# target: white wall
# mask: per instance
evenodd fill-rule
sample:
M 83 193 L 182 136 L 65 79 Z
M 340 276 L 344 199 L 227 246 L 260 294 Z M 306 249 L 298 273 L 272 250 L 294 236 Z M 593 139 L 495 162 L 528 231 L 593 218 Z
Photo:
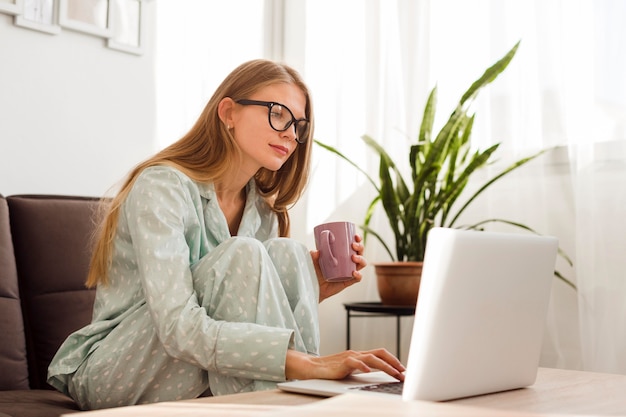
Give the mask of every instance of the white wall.
M 60 34 L 54 35 L 15 26 L 12 16 L 0 13 L 0 194 L 7 195 L 25 193 L 50 193 L 101 196 L 125 175 L 131 167 L 154 151 L 155 135 L 154 28 L 156 2 L 143 2 L 147 32 L 144 55 L 139 56 L 109 49 L 102 38 L 63 29 Z

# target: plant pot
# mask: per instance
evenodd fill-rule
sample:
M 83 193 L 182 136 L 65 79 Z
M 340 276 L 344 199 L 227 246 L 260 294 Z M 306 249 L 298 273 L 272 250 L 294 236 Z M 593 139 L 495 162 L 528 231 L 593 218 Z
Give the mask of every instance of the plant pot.
M 391 262 L 374 264 L 377 277 L 378 292 L 381 299 L 382 304 L 389 305 L 415 306 L 417 301 L 421 277 L 423 262 Z

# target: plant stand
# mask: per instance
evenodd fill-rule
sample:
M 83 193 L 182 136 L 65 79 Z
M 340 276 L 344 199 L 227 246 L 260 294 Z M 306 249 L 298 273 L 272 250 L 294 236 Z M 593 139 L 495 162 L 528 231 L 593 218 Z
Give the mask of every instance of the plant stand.
M 378 302 L 358 302 L 354 303 L 344 303 L 347 315 L 346 320 L 346 349 L 350 351 L 351 345 L 351 319 L 359 317 L 396 316 L 396 357 L 400 359 L 401 333 L 400 321 L 402 316 L 411 316 L 415 314 L 415 304 L 411 306 L 394 306 L 384 305 Z

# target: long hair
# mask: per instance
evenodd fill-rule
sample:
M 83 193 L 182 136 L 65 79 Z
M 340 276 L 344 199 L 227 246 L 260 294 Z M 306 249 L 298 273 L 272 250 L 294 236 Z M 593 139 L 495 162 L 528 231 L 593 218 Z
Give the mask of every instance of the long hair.
M 278 171 L 271 171 L 261 167 L 254 177 L 258 192 L 266 201 L 273 212 L 277 215 L 280 236 L 285 237 L 290 235 L 290 224 L 288 210 L 300 198 L 308 181 L 313 131 L 313 110 L 309 91 L 298 72 L 285 64 L 259 59 L 244 63 L 231 72 L 214 92 L 195 124 L 182 138 L 135 167 L 128 175 L 118 193 L 111 200 L 101 202 L 103 209 L 102 220 L 95 236 L 95 243 L 86 284 L 89 288 L 108 283 L 108 272 L 112 260 L 113 246 L 120 210 L 136 179 L 145 168 L 157 165 L 169 165 L 175 167 L 195 181 L 207 183 L 221 179 L 232 165 L 239 160 L 241 152 L 232 134 L 221 121 L 218 115 L 218 105 L 223 98 L 229 97 L 235 100 L 246 98 L 263 88 L 272 84 L 285 83 L 293 84 L 302 90 L 306 98 L 305 117 L 310 121 L 308 130 L 304 135 L 305 142 L 297 146 L 294 152 Z

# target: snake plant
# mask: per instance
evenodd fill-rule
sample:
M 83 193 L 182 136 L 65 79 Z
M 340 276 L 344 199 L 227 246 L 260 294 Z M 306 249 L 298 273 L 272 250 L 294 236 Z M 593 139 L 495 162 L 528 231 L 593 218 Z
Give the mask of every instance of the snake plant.
M 315 139 L 316 144 L 342 158 L 363 173 L 376 190 L 376 195 L 369 205 L 362 226 L 365 238 L 369 234 L 376 237 L 394 261 L 423 261 L 428 231 L 435 226 L 482 230 L 485 224 L 497 222 L 503 223 L 535 233 L 533 229 L 521 223 L 498 218 L 490 218 L 471 225 L 457 226 L 458 218 L 472 202 L 493 183 L 547 151 L 543 150 L 515 162 L 490 179 L 462 203 L 458 201 L 473 173 L 491 163 L 492 157 L 500 143 L 481 151 L 472 150 L 470 141 L 475 115 L 469 113 L 469 108 L 481 89 L 496 79 L 498 75 L 506 69 L 519 48 L 519 41 L 510 51 L 483 73 L 462 96 L 449 118 L 438 133 L 433 132 L 438 87 L 432 88 L 426 103 L 417 142 L 410 145 L 409 152 L 410 180 L 406 180 L 390 156 L 376 140 L 365 134 L 361 139 L 380 156 L 378 182 L 344 154 L 335 148 Z M 369 227 L 375 208 L 382 204 L 395 238 L 395 255 L 379 233 Z M 574 284 L 556 270 L 555 275 L 573 288 Z M 560 250 L 561 255 L 571 266 L 571 260 Z

